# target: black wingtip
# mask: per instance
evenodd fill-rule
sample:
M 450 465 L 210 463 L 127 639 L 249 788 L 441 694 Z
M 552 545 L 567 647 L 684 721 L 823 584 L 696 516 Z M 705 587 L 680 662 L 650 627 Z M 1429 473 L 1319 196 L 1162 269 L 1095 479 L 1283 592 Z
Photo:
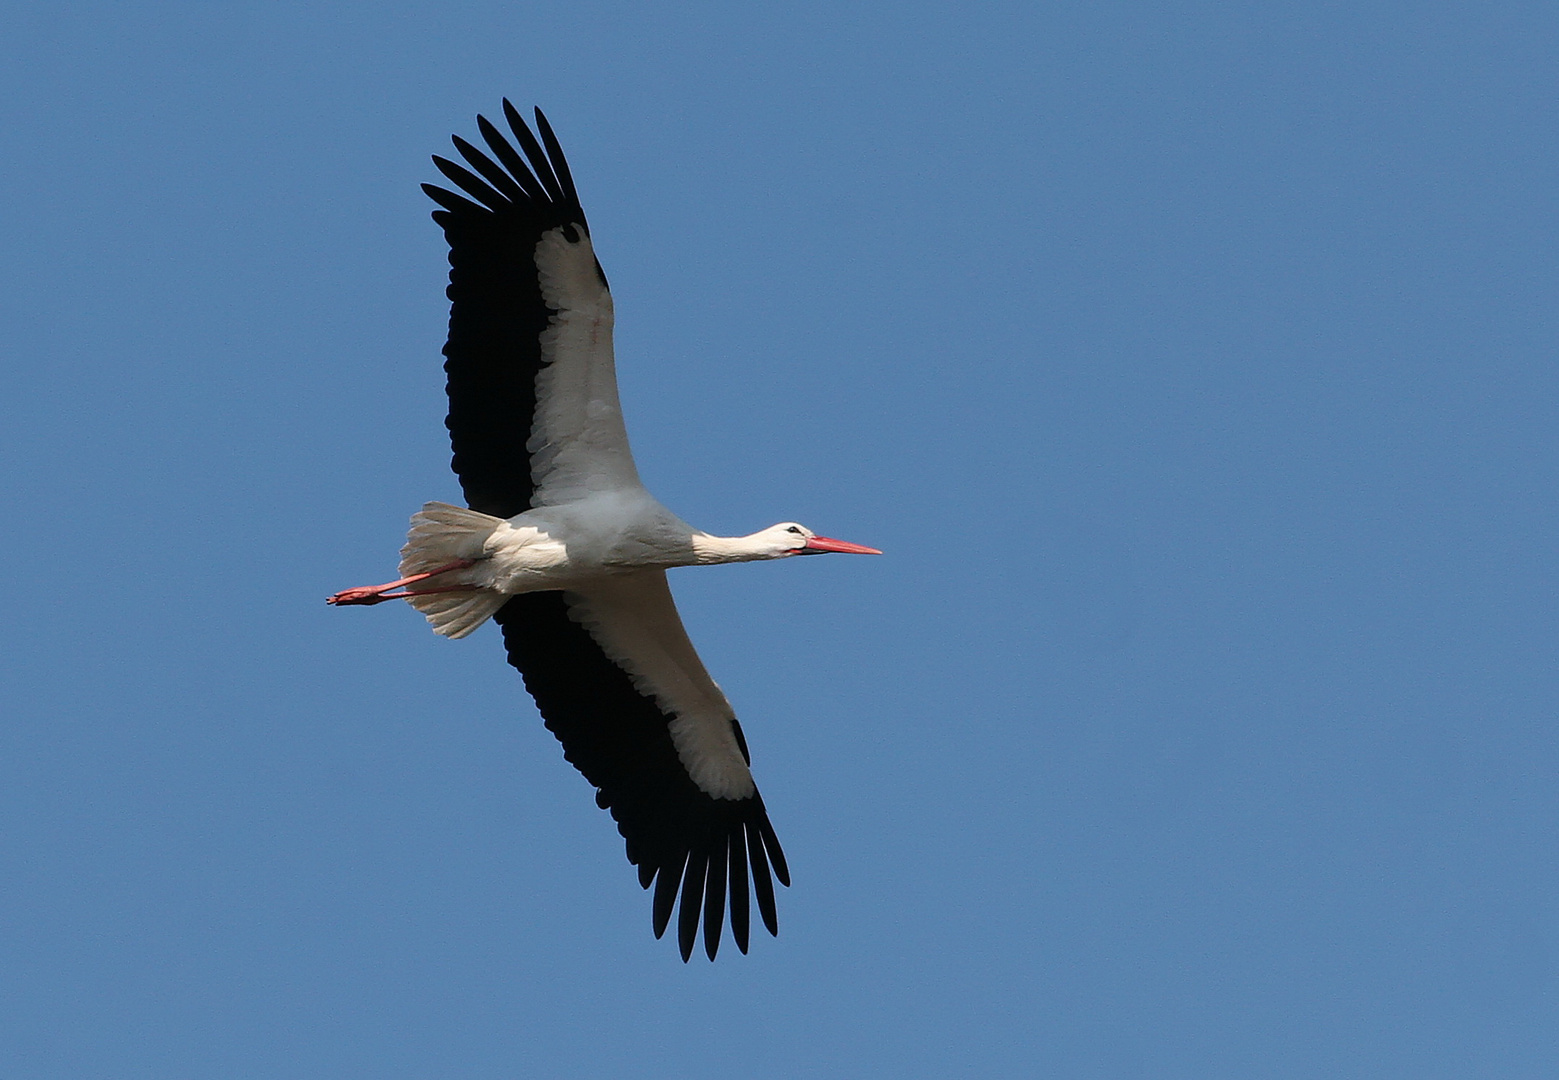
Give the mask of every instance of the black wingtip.
M 423 192 L 447 212 L 458 214 L 463 213 L 485 213 L 484 208 L 457 194 L 432 184 L 424 183 L 421 186 Z
M 572 203 L 577 205 L 579 200 L 573 179 L 559 141 L 541 109 L 537 106 L 534 111 L 538 131 L 547 151 L 565 197 Z
M 532 171 L 554 203 L 563 204 L 568 202 L 546 152 L 517 110 L 505 99 L 503 103 L 505 116 L 515 137 L 530 164 Z
M 747 857 L 745 839 L 745 830 L 739 822 L 732 830 L 729 837 L 729 900 L 732 937 L 741 953 L 748 953 L 749 936 L 749 903 L 747 885 Z
M 437 168 L 469 197 L 494 212 L 500 212 L 511 205 L 509 201 L 480 178 L 462 166 L 435 154 L 432 159 Z
M 784 887 L 790 887 L 791 881 L 785 857 L 771 823 L 765 814 L 759 823 L 764 845 L 776 877 Z
M 486 154 L 458 135 L 451 135 L 452 143 L 466 162 L 502 196 L 511 203 L 525 203 L 529 197 L 517 181 L 490 159 Z
M 702 906 L 708 858 L 707 854 L 696 851 L 690 853 L 682 879 L 682 897 L 678 920 L 678 944 L 684 964 L 689 960 L 696 940 Z
M 484 117 L 479 115 L 477 121 L 479 131 L 489 147 L 531 200 L 544 202 L 548 199 L 545 190 L 532 174 L 528 165 L 498 129 Z
M 761 919 L 771 935 L 777 937 L 777 911 L 773 885 L 762 839 L 755 825 L 748 823 L 746 827 L 749 864 L 752 871 L 752 884 Z
M 706 953 L 710 961 L 714 960 L 718 950 L 725 917 L 726 872 L 728 856 L 726 838 L 720 835 L 709 858 L 704 899 L 704 936 Z
M 670 918 L 674 909 L 683 866 L 681 862 L 672 863 L 668 862 L 659 867 L 652 907 L 652 919 L 654 935 L 657 940 L 663 936 L 669 924 Z

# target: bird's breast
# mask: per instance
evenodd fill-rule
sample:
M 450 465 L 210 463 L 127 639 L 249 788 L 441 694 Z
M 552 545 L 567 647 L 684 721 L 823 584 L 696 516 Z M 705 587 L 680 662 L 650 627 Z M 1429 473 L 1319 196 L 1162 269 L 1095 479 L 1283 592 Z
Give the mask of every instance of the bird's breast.
M 598 577 L 644 568 L 683 565 L 691 562 L 690 529 L 643 492 L 613 492 L 567 505 L 538 508 L 512 518 L 493 532 L 486 545 L 486 557 L 475 571 L 483 576 L 488 587 L 511 593 L 569 588 Z

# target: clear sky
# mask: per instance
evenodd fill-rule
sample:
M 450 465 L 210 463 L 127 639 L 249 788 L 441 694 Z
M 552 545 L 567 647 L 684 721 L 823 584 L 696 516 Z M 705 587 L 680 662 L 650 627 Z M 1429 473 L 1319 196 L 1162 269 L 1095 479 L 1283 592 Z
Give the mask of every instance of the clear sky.
M 1559 1068 L 1559 559 L 1556 331 L 1559 13 L 1540 3 L 536 3 L 91 4 L 12 3 L 0 39 L 0 407 L 8 618 L 0 635 L 0 1074 L 7 1078 L 944 1078 L 1552 1077 Z M 622 395 L 643 476 L 664 502 L 704 529 L 742 534 L 786 518 L 889 553 L 685 571 L 672 577 L 690 631 L 739 712 L 796 884 L 780 896 L 781 937 L 686 965 L 660 940 L 613 826 L 542 726 L 491 629 L 448 643 L 405 608 L 326 609 L 330 591 L 391 577 L 408 516 L 426 499 L 458 499 L 443 428 L 444 245 L 417 184 L 438 178 L 428 159 L 506 97 L 547 110 L 568 153 L 617 302 Z

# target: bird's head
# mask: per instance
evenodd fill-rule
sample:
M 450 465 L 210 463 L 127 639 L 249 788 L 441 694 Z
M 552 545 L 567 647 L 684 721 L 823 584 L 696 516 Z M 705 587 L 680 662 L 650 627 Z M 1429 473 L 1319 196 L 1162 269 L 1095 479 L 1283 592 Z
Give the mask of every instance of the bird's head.
M 794 522 L 783 522 L 763 531 L 759 536 L 771 553 L 768 557 L 777 558 L 799 555 L 828 553 L 882 554 L 878 549 L 826 537 L 819 536 L 806 527 Z

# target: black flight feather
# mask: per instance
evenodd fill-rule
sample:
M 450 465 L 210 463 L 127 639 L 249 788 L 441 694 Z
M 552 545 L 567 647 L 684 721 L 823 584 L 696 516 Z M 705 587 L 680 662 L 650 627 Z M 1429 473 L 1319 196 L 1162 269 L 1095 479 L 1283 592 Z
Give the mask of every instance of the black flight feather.
M 529 168 L 500 131 L 484 117 L 478 116 L 477 120 L 479 130 L 491 150 L 531 199 L 547 201 L 548 197 L 545 190 L 532 174 Z
M 724 917 L 726 872 L 729 850 L 728 836 L 723 829 L 711 845 L 704 895 L 704 933 L 706 954 L 711 961 L 715 958 L 718 949 Z
M 434 155 L 432 159 L 436 167 L 449 179 L 468 195 L 492 211 L 501 212 L 509 206 L 509 201 L 505 199 L 489 185 L 465 168 L 440 156 Z
M 701 913 L 701 904 L 709 858 L 709 852 L 705 849 L 691 852 L 682 880 L 682 898 L 678 918 L 678 944 L 684 963 L 689 960 L 696 937 Z
M 731 829 L 729 837 L 729 864 L 730 918 L 733 938 L 742 954 L 748 953 L 749 939 L 749 922 L 745 833 L 745 828 L 739 824 Z
M 761 918 L 771 935 L 777 936 L 777 913 L 774 889 L 770 875 L 768 862 L 764 854 L 764 847 L 756 825 L 750 821 L 746 827 L 749 864 L 752 870 L 753 887 Z
M 529 196 L 510 174 L 501 168 L 473 145 L 456 135 L 452 137 L 452 142 L 465 160 L 478 173 L 509 202 L 526 201 Z
M 545 189 L 549 197 L 556 203 L 570 202 L 557 180 L 553 168 L 540 144 L 513 106 L 505 99 L 503 103 L 504 112 L 512 131 L 531 164 L 532 171 Z

